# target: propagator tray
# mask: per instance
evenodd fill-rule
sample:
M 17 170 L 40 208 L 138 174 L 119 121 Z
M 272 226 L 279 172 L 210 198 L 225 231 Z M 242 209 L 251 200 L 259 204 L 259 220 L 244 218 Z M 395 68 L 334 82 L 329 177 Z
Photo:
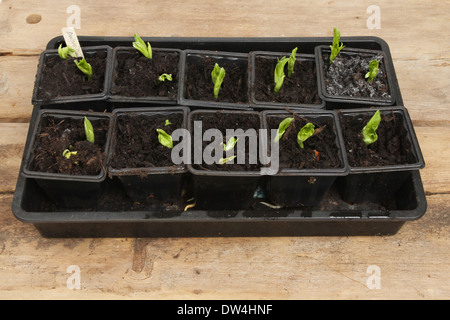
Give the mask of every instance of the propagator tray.
M 104 193 L 98 206 L 87 209 L 69 209 L 56 206 L 45 194 L 33 179 L 25 178 L 21 168 L 18 178 L 12 205 L 13 212 L 17 219 L 25 223 L 32 223 L 44 237 L 72 238 L 77 237 L 175 237 L 254 236 L 326 236 L 391 235 L 397 233 L 406 222 L 419 219 L 426 213 L 427 204 L 419 170 L 412 170 L 400 190 L 390 199 L 379 203 L 369 202 L 354 204 L 344 202 L 340 197 L 335 184 L 329 191 L 319 205 L 314 207 L 284 208 L 280 209 L 267 204 L 263 189 L 256 192 L 252 209 L 228 211 L 194 207 L 185 210 L 190 201 L 191 179 L 186 179 L 184 190 L 178 202 L 167 204 L 159 204 L 151 200 L 146 203 L 132 202 L 124 193 L 117 179 L 109 179 Z M 333 39 L 329 37 L 317 38 L 293 37 L 289 38 L 158 38 L 144 37 L 142 40 L 151 42 L 153 47 L 237 52 L 266 51 L 289 52 L 297 45 L 304 54 L 314 54 L 314 48 L 319 45 L 329 45 Z M 340 39 L 346 46 L 368 49 L 382 50 L 391 62 L 393 83 L 396 99 L 395 105 L 403 105 L 402 99 L 388 45 L 384 40 L 374 37 L 344 37 Z M 99 101 L 91 103 L 77 103 L 61 105 L 34 105 L 30 124 L 36 121 L 40 109 L 47 108 L 62 108 L 77 110 L 96 108 L 112 110 L 115 106 L 107 101 Z M 81 36 L 79 39 L 81 46 L 90 46 L 107 45 L 113 47 L 130 45 L 134 38 L 129 37 L 91 37 Z M 54 49 L 64 42 L 63 37 L 57 37 L 48 42 L 47 49 Z M 25 151 L 30 143 L 32 131 L 30 126 Z

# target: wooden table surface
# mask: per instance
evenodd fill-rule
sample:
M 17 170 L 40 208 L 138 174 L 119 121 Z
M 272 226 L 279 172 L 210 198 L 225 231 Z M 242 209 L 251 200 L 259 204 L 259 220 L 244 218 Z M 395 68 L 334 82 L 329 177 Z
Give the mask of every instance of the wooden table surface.
M 354 1 L 321 0 L 315 1 L 231 1 L 194 0 L 110 1 L 0 0 L 0 299 L 450 299 L 449 203 L 450 199 L 450 125 L 449 91 L 450 44 L 447 23 L 450 19 L 450 0 Z M 356 237 L 197 238 L 134 239 L 128 238 L 104 239 L 48 239 L 41 237 L 33 226 L 19 222 L 12 214 L 11 205 L 32 110 L 31 97 L 39 54 L 51 38 L 60 35 L 61 27 L 75 25 L 78 35 L 94 36 L 131 36 L 135 33 L 145 36 L 184 37 L 267 37 L 330 36 L 334 26 L 338 27 L 343 36 L 379 36 L 388 42 L 405 104 L 409 110 L 427 166 L 421 172 L 429 208 L 423 218 L 406 224 L 394 236 Z M 67 285 L 72 265 L 79 266 L 81 287 L 74 289 Z M 368 28 L 380 20 L 379 29 Z M 374 3 L 381 11 L 369 11 Z

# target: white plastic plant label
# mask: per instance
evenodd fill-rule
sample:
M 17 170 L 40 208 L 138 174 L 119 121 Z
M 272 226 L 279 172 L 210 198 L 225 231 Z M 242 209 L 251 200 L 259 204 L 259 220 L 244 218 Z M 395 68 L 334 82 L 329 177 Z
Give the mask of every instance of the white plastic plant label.
M 62 29 L 62 34 L 64 38 L 66 45 L 67 46 L 73 48 L 75 51 L 76 57 L 83 58 L 84 58 L 84 55 L 80 45 L 74 28 L 72 27 L 65 27 L 63 28 Z

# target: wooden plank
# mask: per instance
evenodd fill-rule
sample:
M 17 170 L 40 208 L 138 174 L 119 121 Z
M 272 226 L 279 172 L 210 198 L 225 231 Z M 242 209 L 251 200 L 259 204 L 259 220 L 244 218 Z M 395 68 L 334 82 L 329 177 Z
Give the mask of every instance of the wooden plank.
M 352 36 L 369 35 L 382 37 L 390 43 L 395 58 L 402 59 L 416 57 L 432 59 L 448 58 L 449 44 L 442 41 L 441 31 L 447 27 L 449 1 L 434 0 L 425 2 L 418 0 L 402 0 L 397 1 L 379 0 L 376 4 L 380 9 L 381 28 L 372 30 L 367 28 L 367 20 L 373 13 L 367 13 L 368 7 L 374 4 L 370 1 L 342 1 L 318 0 L 313 7 L 308 2 L 283 0 L 274 5 L 255 0 L 243 1 L 199 1 L 172 0 L 169 5 L 165 0 L 144 2 L 138 0 L 114 2 L 103 0 L 93 2 L 85 0 L 74 3 L 46 0 L 34 3 L 24 0 L 3 0 L 0 6 L 0 52 L 19 54 L 38 54 L 51 38 L 60 35 L 60 28 L 73 23 L 74 8 L 80 12 L 80 23 L 78 31 L 79 35 L 132 36 L 135 32 L 148 36 L 218 36 L 222 37 L 239 36 L 245 37 L 256 36 L 281 37 L 296 36 L 332 36 L 332 27 L 338 27 L 344 35 Z M 171 23 L 161 23 L 161 19 L 149 19 L 149 13 L 155 13 Z M 17 41 L 17 39 L 27 39 L 27 41 Z M 123 18 L 118 19 L 118 12 Z
M 450 217 L 447 208 L 450 195 L 428 196 L 429 208 L 425 216 L 416 221 L 407 223 L 396 235 L 388 237 L 228 238 L 128 239 L 47 239 L 40 237 L 34 227 L 15 220 L 10 211 L 11 196 L 0 196 L 0 298 L 51 299 L 55 298 L 70 299 L 234 299 L 450 299 L 450 254 L 448 250 Z M 68 276 L 67 268 L 72 265 L 79 266 L 81 274 L 81 290 L 67 289 Z M 367 285 L 371 273 L 367 273 L 368 266 L 379 266 L 381 287 L 369 289 Z
M 39 57 L 35 56 L 24 57 L 22 56 L 0 56 L 0 122 L 29 122 L 32 112 L 33 105 L 31 101 Z

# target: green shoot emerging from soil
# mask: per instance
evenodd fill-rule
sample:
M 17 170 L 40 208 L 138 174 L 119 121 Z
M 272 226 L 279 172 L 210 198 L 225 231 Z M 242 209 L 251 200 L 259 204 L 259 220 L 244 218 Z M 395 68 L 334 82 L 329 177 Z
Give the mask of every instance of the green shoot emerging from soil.
M 376 131 L 381 121 L 381 117 L 380 112 L 378 109 L 376 112 L 366 125 L 362 130 L 363 140 L 367 146 L 377 141 L 378 137 Z
M 156 130 L 158 133 L 158 139 L 161 144 L 162 145 L 170 149 L 174 148 L 173 147 L 173 142 L 172 137 L 163 130 L 161 129 L 156 129 Z
M 165 80 L 172 81 L 172 74 L 168 74 L 164 73 L 158 77 L 158 79 L 160 82 L 164 82 Z
M 84 125 L 86 136 L 86 138 L 89 142 L 94 143 L 95 139 L 94 134 L 94 130 L 92 124 L 87 117 L 84 117 Z
M 211 73 L 212 80 L 214 85 L 214 96 L 217 100 L 218 98 L 219 92 L 221 88 L 221 86 L 225 76 L 225 69 L 222 67 L 221 69 L 217 63 L 216 63 L 212 72 Z
M 234 160 L 237 156 L 233 156 L 226 158 L 222 158 L 219 160 L 219 164 L 224 165 L 222 164 L 226 164 L 226 163 Z
M 165 121 L 165 126 L 168 126 L 172 124 L 167 118 Z
M 58 54 L 61 59 L 67 60 L 69 56 L 74 58 L 76 57 L 74 48 L 68 47 L 64 47 L 63 49 L 62 44 L 61 44 L 58 49 Z
M 72 152 L 68 149 L 66 149 L 64 150 L 62 155 L 67 159 L 71 159 L 69 158 L 73 155 L 76 155 L 77 153 L 77 151 L 72 151 Z
M 79 69 L 88 77 L 88 81 L 91 81 L 92 79 L 93 71 L 91 66 L 84 58 L 80 61 L 76 60 L 74 61 L 78 68 Z
M 147 46 L 146 46 L 144 41 L 136 34 L 134 34 L 134 36 L 135 42 L 132 43 L 133 47 L 142 53 L 143 55 L 149 59 L 152 59 L 152 48 L 149 42 L 147 42 Z
M 283 58 L 279 59 L 274 71 L 274 80 L 275 84 L 274 93 L 278 93 L 278 92 L 281 88 L 282 85 L 284 81 L 285 76 L 284 72 L 284 68 L 289 59 L 285 57 L 281 57 Z
M 369 72 L 366 73 L 365 78 L 369 81 L 373 81 L 379 71 L 379 61 L 377 60 L 371 60 L 369 64 Z
M 231 137 L 223 147 L 223 150 L 226 151 L 232 150 L 235 146 L 237 142 L 240 139 L 233 137 Z
M 330 64 L 333 63 L 334 60 L 342 49 L 345 47 L 342 43 L 339 46 L 340 37 L 340 33 L 338 29 L 336 28 L 334 28 L 334 35 L 333 39 L 332 46 L 330 46 L 331 50 L 330 60 Z
M 315 130 L 315 126 L 311 123 L 307 123 L 299 132 L 297 136 L 297 142 L 302 150 L 304 147 L 304 142 L 313 135 Z
M 298 49 L 297 47 L 293 49 L 288 61 L 288 77 L 290 77 L 294 70 L 294 67 L 296 59 L 296 54 Z
M 274 142 L 278 142 L 281 138 L 291 123 L 294 119 L 295 118 L 287 118 L 280 122 L 280 123 L 278 128 L 276 138 L 275 136 Z

